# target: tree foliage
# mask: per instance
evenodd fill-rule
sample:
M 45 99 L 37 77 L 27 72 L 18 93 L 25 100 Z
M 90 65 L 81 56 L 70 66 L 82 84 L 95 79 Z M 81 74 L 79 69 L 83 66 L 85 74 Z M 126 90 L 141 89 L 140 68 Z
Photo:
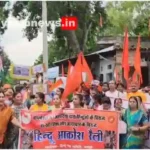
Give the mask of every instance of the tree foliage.
M 12 80 L 9 76 L 9 72 L 8 72 L 10 64 L 10 60 L 8 56 L 5 52 L 4 50 L 3 52 L 3 49 L 0 45 L 0 55 L 2 59 L 4 71 L 2 71 L 0 72 L 0 76 L 1 84 L 6 83 L 11 83 L 9 84 L 13 83 L 13 78 Z M 10 2 L 8 1 L 0 1 L 0 35 L 4 34 L 4 33 L 7 28 L 7 20 L 9 16 L 10 8 Z
M 114 36 L 123 35 L 125 27 L 128 27 L 129 32 L 131 36 L 136 36 L 139 34 L 143 36 L 148 36 L 149 34 L 148 29 L 149 19 L 150 8 L 149 10 L 150 4 L 150 2 L 146 1 L 119 1 L 115 2 L 108 2 L 106 6 L 106 10 L 108 18 L 108 20 L 110 23 L 110 25 L 105 29 L 104 34 L 105 35 L 110 35 Z
M 9 69 L 11 62 L 8 56 L 5 52 L 5 50 L 4 52 L 2 47 L 0 47 L 0 55 L 2 59 L 4 72 L 3 70 L 2 72 L 1 70 L 0 75 L 0 81 L 1 79 L 3 83 L 12 83 L 13 81 L 14 80 L 10 78 L 9 73 Z
M 106 16 L 105 10 L 102 6 L 102 2 L 98 1 L 92 2 L 91 1 L 87 2 L 86 1 L 82 2 L 72 1 L 74 2 L 66 1 L 48 1 L 47 4 L 47 12 L 48 12 L 47 16 L 48 20 L 59 20 L 61 17 L 66 16 L 76 16 L 78 19 L 78 30 L 74 31 L 66 31 L 60 30 L 62 29 L 58 27 L 53 30 L 52 27 L 48 27 L 48 34 L 52 34 L 53 36 L 53 40 L 54 41 L 50 42 L 49 50 L 51 54 L 50 57 L 53 56 L 53 52 L 57 55 L 60 60 L 61 56 L 63 58 L 73 55 L 77 54 L 80 50 L 84 50 L 85 54 L 86 53 L 95 49 L 96 41 L 96 37 L 99 32 L 104 29 L 101 29 L 100 29 L 99 25 L 99 21 L 100 15 L 104 18 L 103 21 L 104 28 L 105 28 L 106 24 L 107 17 Z M 13 16 L 14 16 L 20 20 L 21 19 L 27 19 L 27 21 L 38 21 L 42 20 L 42 2 L 28 1 L 24 2 L 20 1 L 14 4 L 13 9 Z M 31 26 L 27 26 L 24 30 L 25 35 L 30 41 L 38 36 L 39 31 L 41 31 L 41 27 L 40 26 L 36 27 Z
M 0 35 L 4 33 L 4 32 L 7 28 L 7 26 L 6 22 L 8 18 L 9 12 L 10 11 L 9 6 L 10 3 L 7 1 L 0 1 Z
M 68 52 L 61 50 L 63 51 L 57 51 L 56 48 L 57 47 L 55 41 L 54 40 L 50 41 L 48 45 L 49 45 L 48 50 L 49 48 L 49 58 L 48 56 L 49 60 L 48 63 L 49 61 L 49 66 L 53 67 L 51 66 L 53 66 L 53 62 L 57 61 L 61 59 L 65 59 L 64 58 L 67 54 Z M 35 65 L 39 64 L 43 62 L 43 55 L 40 55 L 36 61 L 35 61 L 34 65 Z
M 52 34 L 53 38 L 51 42 L 49 42 L 49 65 L 52 66 L 54 61 L 66 58 L 74 55 L 80 51 L 80 50 L 84 50 L 84 53 L 88 53 L 96 50 L 96 41 L 99 36 L 118 36 L 123 35 L 125 27 L 128 27 L 129 32 L 130 36 L 136 36 L 139 34 L 142 36 L 149 36 L 148 25 L 149 21 L 150 5 L 150 1 L 121 1 L 107 2 L 105 7 L 102 6 L 102 2 L 93 1 L 85 2 L 79 2 L 75 1 L 71 2 L 63 1 L 52 2 L 48 1 L 47 4 L 48 16 L 48 20 L 57 20 L 64 16 L 77 16 L 79 22 L 78 31 L 64 31 L 59 28 L 52 29 L 52 27 L 48 27 L 48 34 Z M 26 19 L 29 21 L 40 21 L 42 14 L 42 3 L 38 1 L 37 2 L 33 1 L 19 1 L 14 4 L 13 9 L 13 16 L 20 20 L 22 19 Z M 30 40 L 36 38 L 41 30 L 41 26 L 35 27 L 27 26 L 24 30 L 25 36 Z M 103 27 L 100 29 L 99 22 L 100 14 L 103 19 Z M 36 60 L 35 64 L 41 63 L 42 59 L 42 55 Z

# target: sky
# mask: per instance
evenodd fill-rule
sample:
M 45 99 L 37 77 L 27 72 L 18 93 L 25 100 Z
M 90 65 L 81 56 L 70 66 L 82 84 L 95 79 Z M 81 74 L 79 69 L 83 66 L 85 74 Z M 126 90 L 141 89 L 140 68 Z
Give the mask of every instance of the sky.
M 10 59 L 14 64 L 21 65 L 25 65 L 29 66 L 33 65 L 35 61 L 42 52 L 43 47 L 42 44 L 42 34 L 40 33 L 37 38 L 29 42 L 27 38 L 23 36 L 23 29 L 25 28 L 26 22 L 27 21 L 19 21 L 13 17 L 11 15 L 8 19 L 8 29 L 7 29 L 2 37 L 1 42 L 0 44 L 4 47 L 4 51 L 6 52 Z
M 10 15 L 8 19 L 8 26 L 7 24 L 8 29 L 6 30 L 4 34 L 0 40 L 0 45 L 4 47 L 4 51 L 6 52 L 10 59 L 13 63 L 19 65 L 23 65 L 32 66 L 36 60 L 42 52 L 43 47 L 42 44 L 42 33 L 39 33 L 38 37 L 33 40 L 29 42 L 27 38 L 22 35 L 24 34 L 23 29 L 24 29 L 26 25 L 26 21 L 18 21 L 17 19 Z M 48 40 L 51 40 L 52 38 L 53 37 L 49 37 Z M 15 1 L 11 3 L 13 4 Z M 104 4 L 106 3 L 105 1 Z M 53 26 L 52 28 L 54 28 Z

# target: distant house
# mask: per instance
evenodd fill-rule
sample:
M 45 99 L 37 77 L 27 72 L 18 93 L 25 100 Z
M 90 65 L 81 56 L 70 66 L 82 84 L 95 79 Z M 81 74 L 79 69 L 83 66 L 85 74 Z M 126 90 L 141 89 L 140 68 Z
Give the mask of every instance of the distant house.
M 122 62 L 122 56 L 123 48 L 122 50 L 123 44 L 123 37 L 101 37 L 99 41 L 97 43 L 97 50 L 94 52 L 85 55 L 85 57 L 91 69 L 93 74 L 95 77 L 96 78 L 103 82 L 106 82 L 111 80 L 114 79 L 114 70 L 116 65 L 122 72 L 121 64 Z M 141 66 L 142 68 L 143 82 L 144 80 L 143 85 L 147 85 L 149 83 L 150 85 L 150 54 L 150 39 L 148 38 L 142 37 L 141 40 L 141 55 L 142 59 Z M 129 51 L 130 51 L 129 56 L 129 63 L 131 67 L 130 71 L 130 75 L 131 77 L 134 71 L 134 57 L 137 41 L 137 37 L 130 37 L 129 40 L 130 40 Z M 64 59 L 62 60 L 60 60 L 53 63 L 61 68 L 62 63 L 67 69 L 68 63 L 68 59 Z M 69 58 L 73 65 L 76 61 L 76 57 Z

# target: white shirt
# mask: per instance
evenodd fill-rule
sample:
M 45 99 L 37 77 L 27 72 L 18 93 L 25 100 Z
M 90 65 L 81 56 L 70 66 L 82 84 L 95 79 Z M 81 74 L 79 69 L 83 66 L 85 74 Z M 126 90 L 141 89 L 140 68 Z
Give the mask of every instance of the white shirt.
M 113 108 L 114 106 L 114 100 L 117 98 L 126 99 L 126 93 L 124 93 L 126 92 L 122 93 L 116 90 L 114 92 L 108 91 L 105 93 L 106 96 L 110 98 L 112 106 Z
M 121 120 L 119 120 L 119 124 L 118 129 L 119 134 L 126 134 L 127 132 L 127 126 L 125 122 Z
M 89 106 L 91 109 L 94 103 L 94 101 L 92 97 L 90 95 L 90 100 L 91 98 L 89 105 Z
M 97 109 L 98 110 L 104 110 L 102 105 L 99 105 Z M 114 111 L 116 110 L 112 107 L 107 111 Z
M 71 109 L 74 109 L 74 105 L 73 102 L 70 102 L 69 105 Z

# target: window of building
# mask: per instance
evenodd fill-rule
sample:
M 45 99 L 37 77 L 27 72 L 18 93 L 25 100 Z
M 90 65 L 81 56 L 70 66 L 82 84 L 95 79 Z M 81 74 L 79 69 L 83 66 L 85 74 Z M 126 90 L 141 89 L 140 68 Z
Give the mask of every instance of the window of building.
M 107 82 L 110 82 L 108 81 L 113 80 L 113 74 L 111 73 L 107 73 Z
M 101 66 L 101 71 L 103 71 L 103 66 Z
M 107 69 L 112 69 L 112 65 L 111 64 L 107 66 Z

